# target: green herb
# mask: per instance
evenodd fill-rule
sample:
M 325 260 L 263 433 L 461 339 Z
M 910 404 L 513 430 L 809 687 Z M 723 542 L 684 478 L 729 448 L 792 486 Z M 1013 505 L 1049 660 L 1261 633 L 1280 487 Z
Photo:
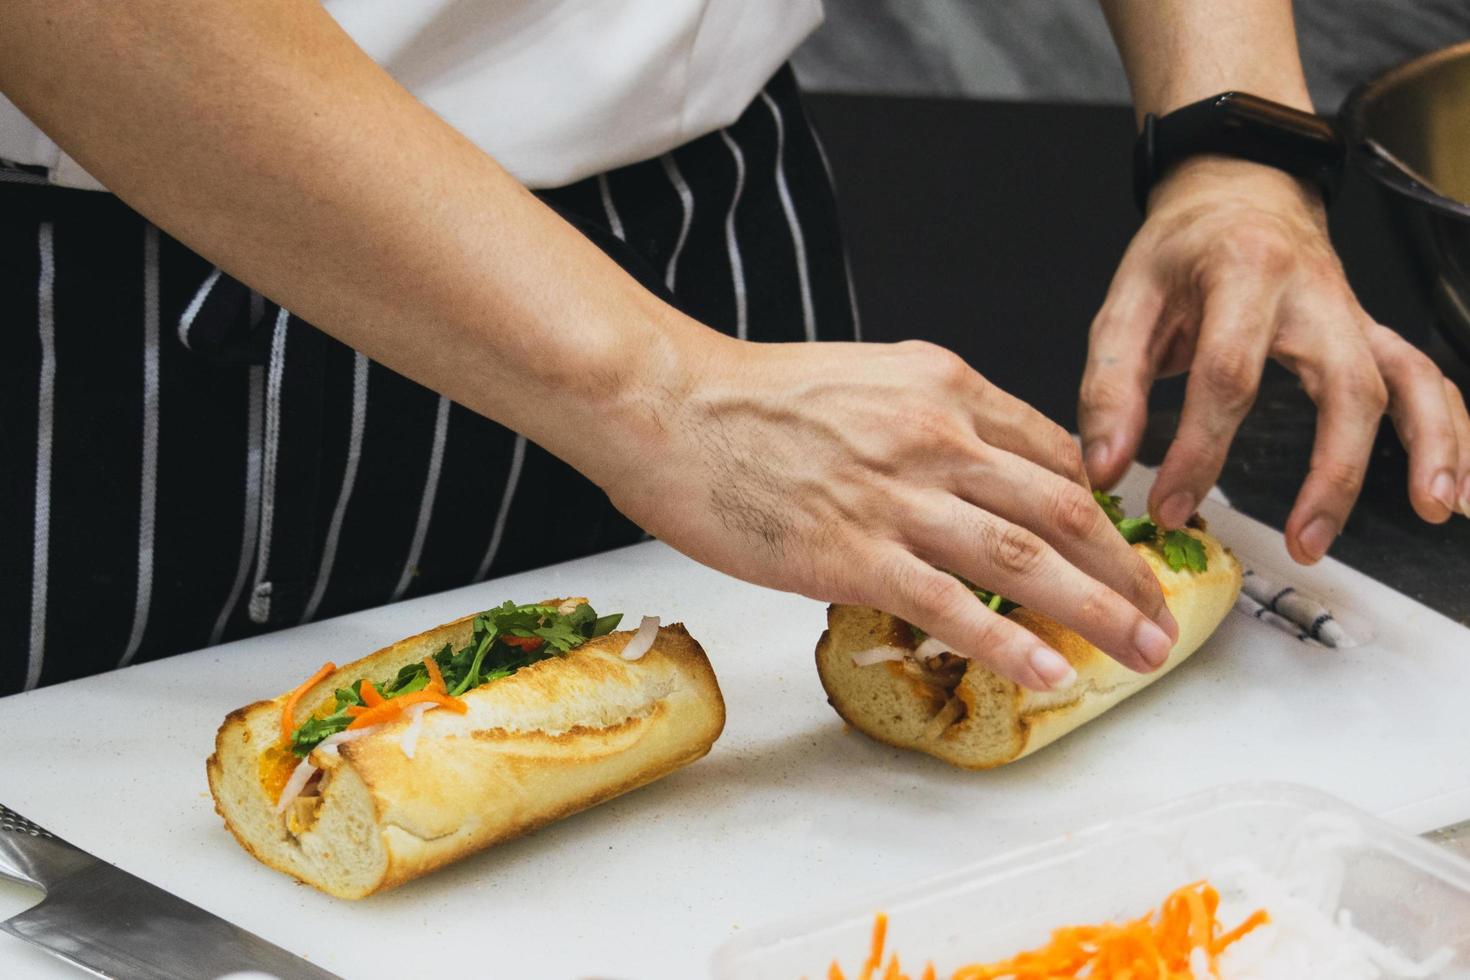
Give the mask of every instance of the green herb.
M 566 653 L 590 639 L 610 633 L 621 622 L 621 613 L 599 617 L 590 604 L 582 603 L 565 615 L 555 606 L 538 604 L 520 605 L 508 602 L 474 617 L 471 640 L 456 652 L 449 643 L 432 656 L 451 696 L 458 696 L 493 680 L 500 679 L 534 663 Z M 349 688 L 337 689 L 335 709 L 326 716 L 309 718 L 292 734 L 292 752 L 303 758 L 324 739 L 346 729 L 353 719 L 347 709 L 365 705 L 361 695 L 361 678 Z M 422 690 L 429 682 L 428 668 L 420 661 L 403 666 L 392 679 L 374 686 L 385 699 Z M 543 643 L 531 650 L 504 641 L 505 636 L 541 639 Z
M 1016 608 L 1018 604 L 1004 598 L 1000 594 L 978 587 L 966 582 L 966 584 L 981 602 L 985 604 L 989 609 L 1004 616 Z
M 1193 572 L 1207 571 L 1207 557 L 1202 543 L 1195 537 L 1182 530 L 1162 532 L 1154 522 L 1146 516 L 1127 518 L 1121 507 L 1121 498 L 1095 490 L 1092 494 L 1099 505 L 1128 543 L 1145 543 L 1161 553 L 1169 567 L 1176 572 L 1186 568 Z
M 331 714 L 321 718 L 311 717 L 292 734 L 292 749 L 297 756 L 305 756 L 319 743 L 330 736 L 346 729 L 353 719 L 346 711 L 348 707 L 362 703 L 359 692 L 361 681 L 357 681 L 350 689 L 337 689 L 335 693 L 336 703 L 334 710 Z
M 415 662 L 400 669 L 394 680 L 378 688 L 380 694 L 385 698 L 389 698 L 418 691 L 426 687 L 429 680 L 428 670 L 422 662 Z
M 1196 538 L 1181 530 L 1174 530 L 1165 533 L 1162 538 L 1162 550 L 1166 561 L 1172 569 L 1177 570 L 1186 567 L 1193 572 L 1203 572 L 1207 570 L 1207 560 L 1203 544 Z
M 1112 523 L 1117 525 L 1126 518 L 1121 506 L 1121 496 L 1111 495 L 1095 490 L 1092 495 Z
M 1115 526 L 1129 544 L 1152 541 L 1158 534 L 1158 527 L 1147 517 L 1137 517 L 1135 518 L 1125 518 L 1115 522 Z

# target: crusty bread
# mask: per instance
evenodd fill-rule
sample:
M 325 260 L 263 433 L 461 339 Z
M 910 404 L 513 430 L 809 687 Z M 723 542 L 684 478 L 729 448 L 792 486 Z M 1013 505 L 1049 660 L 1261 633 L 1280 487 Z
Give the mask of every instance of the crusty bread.
M 261 775 L 263 754 L 278 753 L 284 695 L 233 711 L 221 727 L 206 769 L 217 810 L 243 847 L 262 862 L 333 895 L 354 899 L 387 889 L 485 847 L 516 836 L 650 782 L 705 755 L 724 728 L 724 704 L 707 656 L 680 623 L 660 629 L 651 650 L 634 662 L 619 655 L 633 633 L 625 631 L 593 639 L 565 655 L 546 659 L 466 693 L 467 714 L 438 710 L 425 713 L 413 760 L 406 757 L 401 742 L 405 721 L 390 723 L 374 734 L 341 745 L 337 756 L 315 751 L 311 759 L 324 769 L 316 796 L 278 816 Z M 457 648 L 471 639 L 473 616 L 401 641 L 335 671 L 306 692 L 295 712 L 298 725 L 331 693 L 361 677 L 383 678 L 451 643 Z
M 1207 572 L 1172 571 L 1156 551 L 1142 544 L 1134 545 L 1160 580 L 1169 608 L 1179 624 L 1180 636 L 1164 666 L 1150 674 L 1135 674 L 1072 631 L 1025 607 L 1009 615 L 1065 656 L 1079 676 L 1067 690 L 1043 693 L 1028 691 L 977 662 L 946 656 L 921 664 L 910 658 L 858 667 L 852 661 L 853 653 L 885 645 L 912 652 L 916 646 L 910 627 L 893 616 L 867 607 L 834 605 L 828 609 L 828 625 L 815 650 L 818 672 L 833 708 L 853 727 L 876 739 L 899 747 L 916 749 L 967 769 L 987 769 L 1015 761 L 1058 739 L 1169 672 L 1200 647 L 1231 609 L 1241 586 L 1242 570 L 1238 560 L 1211 535 L 1193 528 L 1187 531 L 1205 544 Z

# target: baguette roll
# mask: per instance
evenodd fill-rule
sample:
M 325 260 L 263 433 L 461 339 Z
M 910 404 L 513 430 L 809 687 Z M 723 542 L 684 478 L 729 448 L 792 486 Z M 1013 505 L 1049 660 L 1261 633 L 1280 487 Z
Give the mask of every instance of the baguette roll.
M 1064 691 L 1034 692 L 1006 679 L 979 662 L 944 653 L 920 663 L 914 656 L 917 644 L 910 626 L 895 617 L 867 607 L 834 605 L 828 609 L 828 626 L 815 649 L 818 673 L 833 708 L 852 727 L 881 742 L 924 752 L 966 769 L 988 769 L 1021 759 L 1077 728 L 1168 673 L 1201 647 L 1232 607 L 1241 587 L 1242 569 L 1235 556 L 1201 528 L 1186 530 L 1204 545 L 1208 571 L 1172 570 L 1156 550 L 1144 544 L 1133 545 L 1159 579 L 1169 608 L 1180 626 L 1180 636 L 1164 665 L 1151 674 L 1138 674 L 1123 666 L 1082 637 L 1032 609 L 1018 608 L 1008 615 L 1061 653 L 1078 673 L 1075 683 Z M 886 650 L 895 658 L 856 666 L 854 654 Z
M 286 694 L 233 711 L 221 726 L 206 770 L 217 811 L 243 848 L 265 864 L 339 898 L 357 899 L 392 887 L 470 854 L 647 784 L 705 755 L 724 728 L 724 703 L 706 654 L 680 623 L 659 629 L 651 647 L 637 660 L 620 655 L 634 632 L 610 633 L 463 693 L 464 714 L 440 709 L 383 724 L 360 738 L 314 749 L 307 758 L 323 771 L 308 791 L 277 812 L 283 771 L 299 762 L 280 738 Z M 324 676 L 299 699 L 292 723 L 299 726 L 340 689 L 360 678 L 383 678 L 444 648 L 471 640 L 472 615 L 394 644 Z M 405 733 L 413 723 L 419 726 L 416 740 Z

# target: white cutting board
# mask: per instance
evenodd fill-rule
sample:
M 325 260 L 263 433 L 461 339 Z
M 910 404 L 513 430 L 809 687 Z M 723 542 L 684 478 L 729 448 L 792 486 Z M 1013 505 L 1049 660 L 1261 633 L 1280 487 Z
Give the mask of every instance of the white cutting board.
M 1470 816 L 1470 720 L 1464 706 L 1470 630 L 1331 560 L 1307 571 L 1292 567 L 1276 531 L 1209 501 L 1211 528 L 1256 568 L 1360 611 L 1376 626 L 1376 642 L 1342 653 L 1312 648 L 1235 612 L 1201 652 L 1171 676 L 1036 757 L 991 773 L 963 772 L 849 733 L 826 704 L 811 661 L 825 607 L 734 581 L 653 543 L 0 700 L 0 801 L 74 843 L 349 978 L 471 976 L 680 980 L 705 975 L 712 950 L 741 929 L 833 901 L 843 901 L 1217 784 L 1255 778 L 1317 786 L 1416 832 Z M 289 687 L 329 658 L 341 663 L 415 631 L 500 602 L 588 594 L 600 610 L 683 620 L 712 656 L 728 706 L 728 728 L 707 758 L 665 780 L 386 894 L 355 903 L 333 900 L 257 864 L 227 835 L 208 798 L 203 765 L 219 723 L 229 710 Z M 75 976 L 68 967 L 0 934 L 0 976 Z M 1139 511 L 1148 475 L 1135 470 L 1123 489 L 1133 512 Z M 0 918 L 29 905 L 26 892 L 0 888 Z

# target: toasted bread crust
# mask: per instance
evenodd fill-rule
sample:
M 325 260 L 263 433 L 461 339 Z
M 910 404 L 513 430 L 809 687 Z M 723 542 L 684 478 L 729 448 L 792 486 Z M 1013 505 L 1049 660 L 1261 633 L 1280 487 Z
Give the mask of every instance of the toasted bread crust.
M 1226 616 L 1240 590 L 1242 571 L 1238 560 L 1212 536 L 1194 528 L 1186 531 L 1204 543 L 1209 569 L 1202 573 L 1171 570 L 1155 550 L 1141 544 L 1134 546 L 1159 579 L 1167 602 L 1180 627 L 1180 636 L 1163 667 L 1150 674 L 1135 674 L 1071 630 L 1030 609 L 1016 609 L 1009 616 L 1060 652 L 1078 673 L 1077 681 L 1065 691 L 1042 693 L 1028 691 L 972 660 L 947 694 L 956 703 L 937 706 L 931 687 L 915 683 L 912 664 L 886 662 L 858 668 L 851 660 L 854 653 L 883 644 L 913 650 L 912 632 L 897 617 L 866 607 L 834 605 L 828 609 L 828 628 L 817 643 L 816 658 L 819 676 L 833 708 L 850 726 L 884 743 L 924 752 L 963 768 L 988 769 L 1021 759 L 1086 723 L 1169 672 L 1197 650 Z
M 374 734 L 342 745 L 336 758 L 313 754 L 323 771 L 315 820 L 301 834 L 289 831 L 286 816 L 277 816 L 256 769 L 262 752 L 278 742 L 284 695 L 232 711 L 221 727 L 206 767 L 217 810 L 241 846 L 263 863 L 338 897 L 358 898 L 389 888 L 470 854 L 646 784 L 706 754 L 724 727 L 724 703 L 706 655 L 680 623 L 660 629 L 651 650 L 635 662 L 619 655 L 632 632 L 612 633 L 464 694 L 466 714 L 432 710 L 423 716 L 414 759 L 406 758 L 400 741 L 406 722 L 390 723 Z M 449 643 L 459 645 L 470 639 L 472 616 L 401 641 L 339 669 L 307 692 L 295 714 L 298 725 L 331 691 L 364 676 L 383 677 Z

